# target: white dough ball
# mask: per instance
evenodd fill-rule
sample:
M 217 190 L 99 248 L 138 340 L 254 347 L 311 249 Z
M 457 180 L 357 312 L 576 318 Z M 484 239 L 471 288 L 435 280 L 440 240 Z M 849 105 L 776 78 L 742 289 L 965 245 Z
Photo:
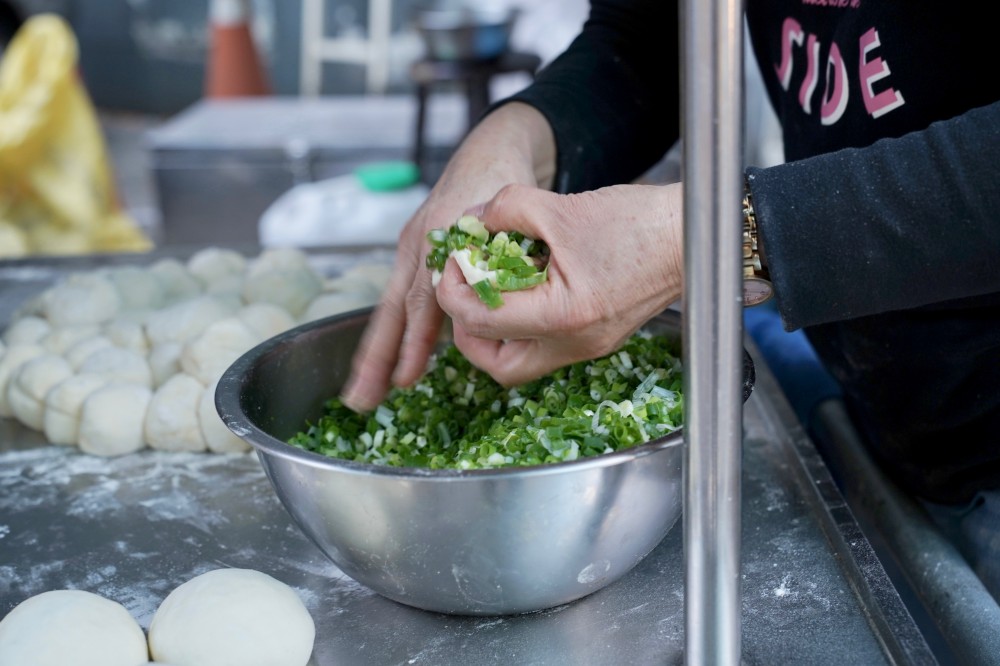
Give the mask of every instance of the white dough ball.
M 251 447 L 246 441 L 236 435 L 227 427 L 218 413 L 215 404 L 215 397 L 218 381 L 215 381 L 204 391 L 198 406 L 198 417 L 203 437 L 210 451 L 218 453 L 236 453 L 248 451 Z
M 244 283 L 243 298 L 248 303 L 266 302 L 281 306 L 295 317 L 300 317 L 308 305 L 322 290 L 323 286 L 319 275 L 310 268 L 277 269 L 249 276 Z
M 46 317 L 53 326 L 58 327 L 86 326 L 100 324 L 114 317 L 120 309 L 121 301 L 118 291 L 109 279 L 97 274 L 82 273 L 72 275 L 63 282 L 47 291 L 44 298 L 44 308 Z
M 345 293 L 327 293 L 316 297 L 309 305 L 301 319 L 302 322 L 309 322 L 353 310 L 370 306 L 376 303 L 377 299 L 359 294 Z
M 2 337 L 3 342 L 10 346 L 21 344 L 33 344 L 37 343 L 51 331 L 51 326 L 48 321 L 43 318 L 36 316 L 27 316 L 13 322 L 6 330 Z
M 151 368 L 144 355 L 127 349 L 112 346 L 105 348 L 99 349 L 90 355 L 78 368 L 78 372 L 98 375 L 114 381 L 138 384 L 151 389 L 153 380 Z
M 247 305 L 238 312 L 237 316 L 254 334 L 259 342 L 275 336 L 295 326 L 295 320 L 287 311 L 277 305 L 262 302 Z
M 233 299 L 212 295 L 207 295 L 179 303 L 150 314 L 147 319 L 146 328 L 147 337 L 153 347 L 168 342 L 184 343 L 197 337 L 211 324 L 236 313 L 241 307 L 239 303 Z
M 152 374 L 154 388 L 158 388 L 171 377 L 181 371 L 180 360 L 183 348 L 182 344 L 175 342 L 167 342 L 158 345 L 152 349 L 148 357 L 148 361 Z
M 122 310 L 143 310 L 160 308 L 166 300 L 166 290 L 163 282 L 157 274 L 147 269 L 135 266 L 125 266 L 109 269 L 105 274 L 118 291 Z
M 93 392 L 85 400 L 81 409 L 78 445 L 84 452 L 104 456 L 116 456 L 140 450 L 145 446 L 143 426 L 147 409 L 152 396 L 151 390 L 143 385 L 124 383 L 111 383 Z
M 234 277 L 241 279 L 246 269 L 247 261 L 245 257 L 237 251 L 218 247 L 210 247 L 200 250 L 190 257 L 187 263 L 187 267 L 191 274 L 199 280 L 206 288 L 221 281 L 227 281 Z
M 387 287 L 392 275 L 392 266 L 386 263 L 365 263 L 356 266 L 347 271 L 344 275 L 346 277 L 360 277 L 368 281 L 381 293 Z
M 48 353 L 42 346 L 35 344 L 27 345 L 12 345 L 8 347 L 0 361 L 0 417 L 12 417 L 13 413 L 7 400 L 8 387 L 13 374 L 25 363 L 32 359 Z
M 276 271 L 306 269 L 310 268 L 308 257 L 304 252 L 299 249 L 288 247 L 270 248 L 265 250 L 247 265 L 246 277 L 253 277 L 260 274 Z
M 74 369 L 78 370 L 83 363 L 94 353 L 99 350 L 109 348 L 114 346 L 110 339 L 102 335 L 98 335 L 93 337 L 79 341 L 66 350 L 64 356 Z
M 14 666 L 137 666 L 149 659 L 146 639 L 141 627 L 123 605 L 93 593 L 77 590 L 55 590 L 38 594 L 17 605 L 0 623 L 0 664 Z
M 100 334 L 100 328 L 95 325 L 85 325 L 81 326 L 75 326 L 55 328 L 38 342 L 48 351 L 52 353 L 62 355 L 80 341 L 87 340 Z
M 44 421 L 45 397 L 51 388 L 74 374 L 70 363 L 60 356 L 45 354 L 25 362 L 12 376 L 8 388 L 7 398 L 12 414 L 23 424 L 37 431 L 43 431 Z
M 291 587 L 262 572 L 246 569 L 217 569 L 193 578 L 174 589 L 159 606 L 149 627 L 149 644 L 152 657 L 156 660 L 203 666 L 227 666 L 237 664 L 241 666 L 305 666 L 309 661 L 315 638 L 315 624 L 304 604 Z
M 46 395 L 43 428 L 46 437 L 51 444 L 76 445 L 79 439 L 80 420 L 83 403 L 92 393 L 106 385 L 109 381 L 101 376 L 89 374 L 79 374 L 67 378 L 52 388 Z
M 370 299 L 374 302 L 377 302 L 380 296 L 380 290 L 368 280 L 359 276 L 342 275 L 338 277 L 327 280 L 324 284 L 324 293 L 338 293 L 356 295 L 360 295 Z
M 160 280 L 164 290 L 164 304 L 171 304 L 190 299 L 200 294 L 202 290 L 202 286 L 199 280 L 193 276 L 184 264 L 174 258 L 167 258 L 156 262 L 148 269 L 150 273 Z
M 148 354 L 150 345 L 143 324 L 137 321 L 125 318 L 117 318 L 104 325 L 104 335 L 116 346 L 144 355 Z
M 169 378 L 153 395 L 147 408 L 144 424 L 145 440 L 152 448 L 167 451 L 188 451 L 197 452 L 206 450 L 206 443 L 201 433 L 198 414 L 198 406 L 204 391 L 204 386 L 192 376 L 181 373 Z
M 181 366 L 183 370 L 205 384 L 209 384 L 224 373 L 234 361 L 257 344 L 258 340 L 254 334 L 239 318 L 230 317 L 211 324 L 198 338 L 184 346 L 181 356 Z

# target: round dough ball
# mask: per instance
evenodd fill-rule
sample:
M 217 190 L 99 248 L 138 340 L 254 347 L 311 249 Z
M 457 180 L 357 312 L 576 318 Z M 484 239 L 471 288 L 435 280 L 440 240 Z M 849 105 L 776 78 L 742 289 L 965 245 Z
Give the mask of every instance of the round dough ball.
M 162 307 L 166 299 L 166 291 L 163 282 L 157 274 L 147 269 L 134 266 L 123 266 L 108 270 L 106 274 L 119 293 L 122 310 L 137 310 L 156 309 Z
M 97 351 L 103 349 L 110 348 L 114 346 L 110 339 L 102 335 L 98 335 L 93 337 L 79 341 L 70 347 L 64 354 L 64 356 L 74 369 L 78 370 L 86 360 L 90 356 Z
M 55 354 L 64 354 L 79 342 L 95 337 L 100 334 L 100 328 L 94 325 L 87 325 L 85 326 L 76 326 L 54 329 L 39 342 L 44 347 L 49 351 Z
M 42 593 L 29 598 L 18 605 L 0 622 L 0 664 L 25 666 L 137 666 L 149 658 L 146 639 L 141 627 L 123 605 L 93 593 L 77 590 L 55 590 Z
M 358 276 L 342 275 L 342 276 L 328 280 L 324 283 L 324 293 L 339 293 L 363 296 L 372 300 L 372 302 L 377 302 L 380 297 L 380 290 L 365 278 Z
M 116 346 L 144 355 L 148 354 L 150 346 L 143 324 L 134 320 L 123 318 L 117 318 L 104 325 L 104 335 Z
M 50 289 L 45 295 L 44 308 L 46 317 L 53 326 L 60 327 L 85 326 L 99 324 L 114 317 L 120 309 L 121 301 L 118 291 L 109 279 L 97 274 L 82 273 L 72 275 L 60 284 Z
M 50 332 L 52 327 L 47 320 L 37 316 L 27 316 L 14 321 L 7 329 L 4 333 L 2 339 L 6 344 L 10 346 L 22 344 L 36 344 L 41 340 Z
M 152 396 L 151 390 L 143 385 L 124 383 L 111 383 L 93 392 L 84 402 L 81 411 L 78 445 L 84 452 L 104 456 L 116 456 L 140 450 L 145 446 L 143 426 L 147 409 Z
M 167 342 L 154 347 L 148 356 L 148 360 L 152 374 L 154 388 L 159 388 L 171 377 L 181 371 L 180 360 L 183 348 L 182 344 L 175 342 Z
M 47 354 L 46 350 L 41 345 L 33 344 L 31 345 L 12 345 L 8 347 L 0 361 L 0 417 L 12 417 L 13 413 L 7 400 L 8 388 L 12 377 L 22 365 L 32 359 Z
M 218 383 L 216 379 L 203 393 L 198 406 L 198 416 L 202 435 L 210 451 L 217 453 L 236 453 L 248 451 L 251 447 L 246 441 L 236 435 L 227 427 L 218 413 L 215 404 L 215 395 Z
M 379 293 L 385 290 L 391 278 L 393 269 L 392 266 L 386 263 L 365 263 L 356 266 L 347 271 L 344 275 L 346 277 L 359 277 L 364 279 L 374 286 Z
M 184 346 L 181 356 L 181 366 L 184 371 L 193 376 L 206 385 L 222 375 L 234 361 L 257 344 L 258 340 L 254 334 L 239 318 L 231 317 L 212 324 L 196 339 Z
M 152 448 L 167 451 L 188 451 L 197 452 L 206 450 L 206 443 L 201 433 L 198 412 L 198 406 L 205 389 L 199 381 L 190 375 L 180 373 L 170 378 L 154 393 L 146 411 L 144 431 L 146 441 Z
M 197 337 L 212 323 L 233 315 L 241 308 L 240 304 L 232 299 L 214 295 L 207 295 L 180 303 L 150 314 L 146 323 L 146 333 L 151 345 L 155 346 L 169 342 L 184 343 Z
M 174 589 L 159 606 L 149 627 L 149 647 L 154 660 L 206 666 L 227 666 L 234 663 L 243 666 L 305 666 L 309 661 L 315 638 L 315 623 L 294 589 L 265 573 L 248 569 L 217 569 L 193 578 Z
M 80 374 L 69 377 L 53 387 L 46 395 L 43 425 L 43 430 L 49 442 L 55 444 L 76 445 L 79 439 L 80 417 L 83 403 L 92 393 L 106 385 L 109 381 L 101 376 L 89 374 Z
M 234 250 L 215 247 L 207 247 L 193 254 L 187 262 L 187 267 L 191 274 L 201 282 L 206 288 L 221 281 L 228 281 L 234 277 L 241 279 L 246 269 L 247 261 L 243 255 Z
M 8 388 L 7 400 L 12 413 L 22 424 L 37 431 L 42 431 L 44 426 L 44 414 L 46 393 L 52 388 L 74 374 L 70 363 L 60 356 L 45 354 L 32 359 L 23 364 L 12 376 Z
M 265 250 L 256 258 L 247 264 L 247 278 L 256 276 L 263 273 L 269 273 L 274 271 L 308 269 L 310 268 L 307 255 L 299 249 L 289 247 L 271 248 Z
M 191 274 L 184 264 L 174 258 L 166 258 L 155 263 L 147 270 L 161 282 L 164 290 L 163 304 L 172 304 L 193 298 L 201 293 L 202 287 L 200 281 Z
M 112 346 L 105 348 L 99 349 L 90 355 L 78 368 L 78 372 L 99 375 L 113 381 L 138 384 L 151 389 L 153 382 L 152 371 L 144 356 L 134 351 Z
M 322 290 L 323 285 L 319 276 L 310 268 L 278 269 L 254 274 L 246 279 L 243 290 L 243 298 L 248 303 L 266 302 L 280 306 L 296 317 L 301 317 L 308 305 Z
M 279 306 L 269 303 L 261 303 L 249 304 L 241 309 L 236 316 L 252 331 L 260 342 L 275 336 L 295 326 L 295 320 L 288 312 Z
M 370 306 L 376 303 L 377 299 L 355 293 L 327 293 L 316 297 L 310 304 L 302 317 L 301 322 L 309 322 L 353 310 Z

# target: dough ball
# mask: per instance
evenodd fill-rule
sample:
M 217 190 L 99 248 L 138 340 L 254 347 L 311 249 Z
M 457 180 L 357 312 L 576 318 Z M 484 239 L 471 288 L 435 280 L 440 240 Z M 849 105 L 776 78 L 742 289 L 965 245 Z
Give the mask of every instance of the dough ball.
M 199 280 L 193 276 L 184 264 L 174 258 L 167 258 L 156 262 L 148 269 L 150 273 L 160 280 L 164 291 L 164 304 L 171 304 L 190 299 L 199 295 L 203 289 Z
M 233 362 L 250 349 L 258 342 L 257 336 L 238 318 L 229 317 L 211 325 L 196 339 L 185 346 L 181 355 L 181 366 L 184 372 L 188 373 L 207 385 L 223 374 Z
M 139 354 L 146 355 L 149 351 L 149 342 L 145 332 L 145 328 L 143 324 L 137 321 L 125 318 L 117 318 L 104 325 L 104 335 L 116 346 L 133 351 Z
M 249 444 L 232 432 L 225 424 L 219 415 L 215 405 L 215 397 L 218 381 L 216 380 L 203 393 L 198 408 L 198 417 L 203 437 L 210 451 L 218 453 L 235 453 L 247 451 L 251 448 Z
M 4 333 L 2 337 L 3 342 L 10 346 L 22 344 L 33 344 L 37 343 L 51 331 L 51 326 L 47 320 L 37 316 L 27 316 L 13 322 Z
M 78 369 L 81 374 L 86 373 L 102 376 L 112 381 L 138 384 L 151 389 L 153 382 L 152 371 L 144 356 L 134 351 L 112 346 L 95 351 L 83 362 Z
M 243 666 L 305 666 L 310 659 L 315 637 L 315 625 L 306 607 L 293 589 L 267 574 L 250 569 L 217 569 L 193 578 L 174 589 L 159 606 L 149 627 L 149 644 L 152 657 L 156 660 L 203 666 L 227 666 L 234 663 Z
M 157 274 L 147 269 L 134 266 L 123 266 L 108 270 L 106 274 L 119 293 L 122 310 L 135 310 L 158 309 L 164 305 L 166 298 L 166 290 L 163 282 Z
M 45 354 L 25 362 L 12 376 L 8 388 L 8 403 L 13 414 L 22 424 L 37 431 L 43 431 L 44 421 L 45 396 L 50 389 L 72 375 L 73 370 L 69 362 L 60 356 Z
M 280 306 L 296 317 L 301 317 L 308 305 L 322 290 L 322 282 L 318 274 L 308 267 L 302 268 L 278 269 L 258 273 L 246 279 L 243 289 L 243 298 L 248 303 L 266 302 Z
M 204 391 L 204 386 L 192 376 L 181 373 L 170 378 L 153 394 L 146 411 L 144 426 L 145 440 L 152 448 L 167 451 L 205 451 L 206 444 L 201 432 L 198 414 L 198 406 Z
M 32 359 L 47 354 L 46 350 L 41 345 L 33 344 L 31 345 L 12 345 L 8 347 L 0 361 L 0 417 L 12 417 L 13 413 L 7 400 L 8 388 L 12 377 L 22 365 Z
M 249 304 L 241 309 L 236 316 L 252 331 L 260 342 L 275 336 L 295 326 L 295 319 L 285 310 L 279 306 L 269 303 L 261 303 Z
M 109 348 L 114 346 L 110 339 L 102 335 L 99 335 L 79 341 L 71 346 L 64 354 L 64 356 L 74 369 L 77 371 L 90 355 L 99 350 Z
M 99 335 L 100 331 L 99 327 L 95 325 L 86 325 L 82 326 L 74 326 L 54 329 L 38 342 L 50 352 L 56 354 L 64 354 L 72 347 L 81 341 L 89 339 Z
M 92 393 L 106 385 L 109 381 L 101 376 L 89 374 L 79 374 L 67 378 L 55 386 L 46 394 L 43 424 L 43 430 L 48 441 L 53 444 L 76 445 L 79 439 L 81 410 L 84 402 Z
M 310 269 L 307 255 L 302 251 L 295 248 L 286 247 L 282 248 L 272 248 L 265 250 L 256 258 L 247 264 L 246 278 L 254 277 L 260 274 L 286 270 Z
M 327 293 L 317 297 L 310 303 L 301 320 L 305 322 L 313 321 L 337 314 L 374 305 L 378 300 L 360 294 L 346 293 Z
M 148 359 L 153 379 L 153 387 L 157 388 L 161 386 L 171 377 L 181 371 L 180 360 L 183 348 L 182 344 L 174 342 L 166 342 L 157 346 L 150 352 Z
M 344 275 L 326 281 L 324 285 L 324 293 L 340 293 L 364 296 L 376 303 L 380 296 L 380 290 L 363 277 Z
M 221 295 L 232 296 L 242 301 L 243 279 L 242 275 L 234 275 L 222 278 L 206 286 L 205 289 L 205 294 Z
M 385 290 L 392 276 L 392 266 L 384 263 L 366 263 L 357 265 L 346 272 L 343 277 L 359 277 L 366 280 L 377 289 L 379 293 Z
M 49 290 L 45 295 L 44 306 L 46 317 L 54 327 L 84 326 L 99 324 L 111 319 L 119 312 L 121 301 L 118 291 L 109 279 L 95 273 L 80 273 L 69 276 L 65 281 Z
M 236 313 L 241 306 L 233 299 L 212 295 L 208 295 L 179 303 L 150 314 L 146 323 L 146 333 L 152 347 L 168 342 L 184 343 L 197 337 L 211 324 Z
M 143 427 L 147 408 L 152 396 L 151 390 L 143 385 L 124 383 L 111 383 L 89 394 L 81 408 L 78 444 L 83 452 L 104 456 L 116 456 L 140 450 L 145 446 Z
M 148 660 L 147 642 L 141 627 L 123 605 L 93 593 L 77 590 L 54 590 L 35 595 L 16 606 L 0 623 L 0 664 L 15 666 L 135 666 Z
M 241 280 L 247 265 L 247 260 L 242 254 L 233 250 L 215 247 L 209 247 L 201 250 L 192 255 L 186 264 L 190 273 L 202 283 L 205 288 L 221 281 L 228 281 L 235 277 Z

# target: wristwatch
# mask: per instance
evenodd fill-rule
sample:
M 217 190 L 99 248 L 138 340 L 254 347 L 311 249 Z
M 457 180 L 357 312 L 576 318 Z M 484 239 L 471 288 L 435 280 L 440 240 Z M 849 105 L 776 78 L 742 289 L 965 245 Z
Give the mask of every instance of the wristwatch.
M 743 267 L 743 298 L 744 306 L 755 306 L 765 302 L 773 296 L 773 288 L 767 268 L 762 265 L 759 251 L 756 218 L 750 191 L 746 187 L 742 203 L 743 215 L 743 232 L 742 245 Z

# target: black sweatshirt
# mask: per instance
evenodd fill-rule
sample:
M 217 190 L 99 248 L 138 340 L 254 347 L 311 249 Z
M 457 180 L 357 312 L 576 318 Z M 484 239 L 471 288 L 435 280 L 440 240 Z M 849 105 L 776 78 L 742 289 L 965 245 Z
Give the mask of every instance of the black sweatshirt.
M 1000 87 L 989 3 L 963 3 L 946 12 L 939 3 L 885 0 L 747 0 L 747 19 L 755 52 L 771 102 L 782 124 L 787 164 L 746 170 L 778 305 L 787 329 L 803 328 L 831 373 L 841 382 L 849 409 L 881 466 L 907 490 L 940 503 L 967 501 L 978 489 L 1000 487 Z M 554 128 L 558 150 L 557 191 L 582 191 L 634 179 L 663 155 L 679 136 L 678 3 L 665 0 L 593 0 L 589 21 L 568 50 L 540 73 L 533 85 L 513 98 L 538 107 Z M 734 224 L 738 223 L 738 202 L 734 202 Z

